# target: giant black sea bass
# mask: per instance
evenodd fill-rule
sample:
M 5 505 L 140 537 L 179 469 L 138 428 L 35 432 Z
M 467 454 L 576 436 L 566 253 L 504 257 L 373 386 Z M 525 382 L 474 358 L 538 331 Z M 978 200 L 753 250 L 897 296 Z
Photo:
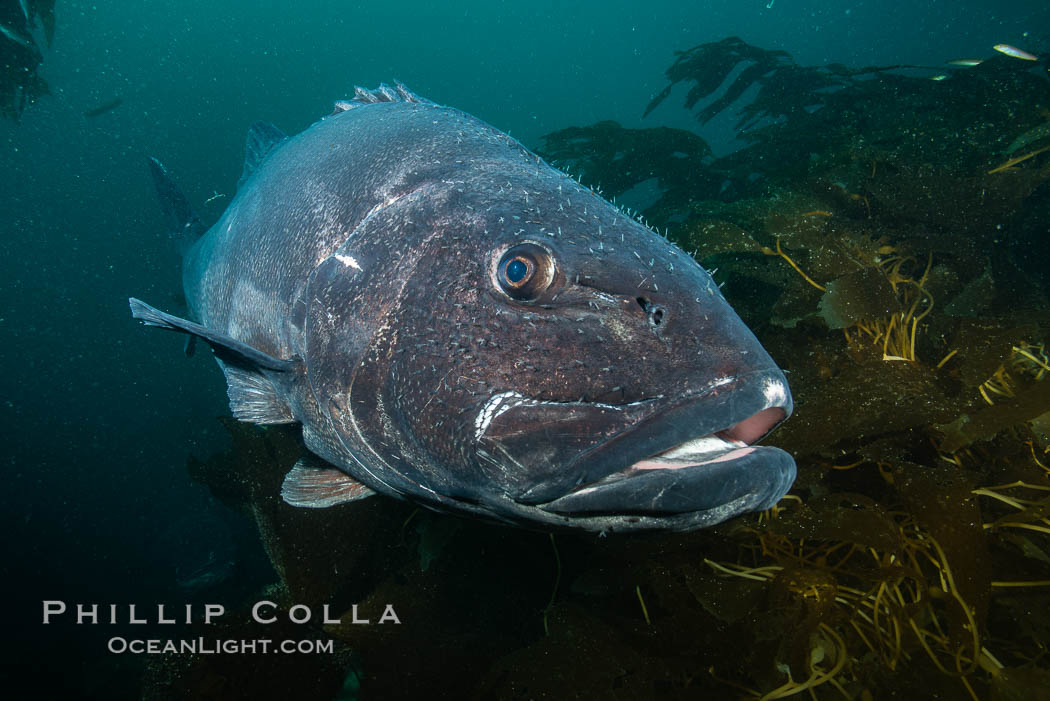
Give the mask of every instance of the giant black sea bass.
M 256 123 L 250 131 L 244 172 L 235 198 L 215 226 L 205 230 L 158 161 L 150 161 L 165 210 L 184 252 L 184 288 L 192 322 L 130 299 L 134 318 L 207 341 L 225 374 L 233 416 L 257 424 L 299 423 L 308 452 L 286 475 L 281 496 L 298 507 L 330 507 L 381 493 L 432 507 L 526 525 L 608 531 L 695 529 L 776 504 L 794 481 L 795 463 L 783 450 L 755 445 L 793 410 L 785 377 L 696 262 L 666 240 L 489 125 L 460 111 L 423 100 L 402 86 L 383 86 L 338 103 L 334 113 L 291 139 L 267 123 Z

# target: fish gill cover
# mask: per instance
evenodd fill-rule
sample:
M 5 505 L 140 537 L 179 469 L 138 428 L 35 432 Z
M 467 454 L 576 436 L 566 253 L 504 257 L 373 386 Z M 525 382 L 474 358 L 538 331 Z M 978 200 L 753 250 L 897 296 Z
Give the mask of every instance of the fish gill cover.
M 404 601 L 399 631 L 335 624 L 324 629 L 344 644 L 338 664 L 283 660 L 286 677 L 365 698 L 415 698 L 422 694 L 480 698 L 780 698 L 806 692 L 811 698 L 1041 698 L 1050 680 L 1045 652 L 1050 633 L 1050 356 L 1046 222 L 1050 213 L 1050 86 L 1045 73 L 997 56 L 936 81 L 895 68 L 797 67 L 784 52 L 768 52 L 732 39 L 683 52 L 667 77 L 694 85 L 686 104 L 693 109 L 745 61 L 760 67 L 734 79 L 760 85 L 756 99 L 742 109 L 745 148 L 717 159 L 695 134 L 667 129 L 626 129 L 610 121 L 549 134 L 545 155 L 613 197 L 648 181 L 656 186 L 643 216 L 701 260 L 791 377 L 798 412 L 771 441 L 796 455 L 800 476 L 790 495 L 773 509 L 698 533 L 604 541 L 485 527 L 377 500 L 341 507 L 339 520 L 291 509 L 274 496 L 289 458 L 300 449 L 294 432 L 229 423 L 235 451 L 193 464 L 192 473 L 219 497 L 253 515 L 281 580 L 268 593 L 284 605 L 328 603 L 337 611 Z M 153 660 L 148 698 L 169 698 L 199 690 L 202 678 L 225 689 L 254 689 L 252 676 L 202 656 Z M 440 654 L 419 654 L 408 640 L 444 641 Z M 699 110 L 701 120 L 737 104 L 722 98 Z

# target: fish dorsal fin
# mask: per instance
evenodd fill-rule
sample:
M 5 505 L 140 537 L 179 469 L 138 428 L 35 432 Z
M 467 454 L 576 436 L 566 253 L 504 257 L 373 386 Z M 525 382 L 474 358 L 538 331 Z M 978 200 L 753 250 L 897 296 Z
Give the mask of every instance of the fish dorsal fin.
M 185 255 L 188 250 L 205 231 L 206 229 L 186 198 L 161 162 L 155 158 L 149 157 L 148 163 L 169 232 L 180 255 Z
M 262 162 L 271 152 L 288 138 L 286 134 L 273 124 L 262 121 L 257 121 L 250 126 L 246 140 L 245 159 L 241 177 L 238 182 L 238 188 L 251 176 Z
M 289 505 L 308 508 L 324 508 L 355 501 L 371 496 L 376 493 L 372 489 L 313 455 L 300 459 L 286 476 L 282 485 L 281 492 L 282 499 Z
M 409 91 L 401 82 L 397 82 L 392 86 L 384 83 L 374 90 L 356 87 L 354 96 L 348 100 L 337 101 L 334 105 L 333 115 L 364 105 L 386 102 L 401 102 L 433 105 L 436 104 Z

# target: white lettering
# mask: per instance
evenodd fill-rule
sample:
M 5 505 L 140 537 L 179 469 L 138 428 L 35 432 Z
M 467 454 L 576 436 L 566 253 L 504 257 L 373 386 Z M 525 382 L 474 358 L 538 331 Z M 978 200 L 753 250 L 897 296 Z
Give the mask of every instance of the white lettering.
M 352 624 L 367 624 L 370 622 L 369 619 L 358 619 L 358 605 L 354 604 L 352 607 Z
M 260 601 L 253 605 L 252 612 L 252 617 L 257 623 L 264 624 L 274 623 L 276 621 L 276 617 L 272 616 L 267 619 L 260 618 L 260 610 L 265 605 L 272 607 L 276 607 L 275 603 L 268 601 Z
M 301 624 L 309 621 L 311 617 L 311 611 L 307 606 L 299 604 L 292 606 L 289 610 L 289 618 L 292 622 Z M 304 616 L 301 619 L 297 617 L 297 609 L 305 612 Z
M 44 626 L 51 622 L 51 616 L 57 616 L 65 613 L 65 601 L 44 601 Z
M 62 601 L 52 600 L 43 602 L 44 607 L 43 616 L 43 624 L 50 624 L 50 616 L 63 614 L 66 610 L 66 604 Z
M 97 624 L 97 604 L 91 605 L 89 610 L 85 609 L 83 604 L 77 604 L 77 623 L 78 625 L 83 623 L 85 618 L 90 618 L 92 624 Z
M 222 616 L 225 611 L 224 606 L 217 604 L 205 604 L 205 618 L 204 622 L 207 624 L 211 624 L 213 618 Z
M 391 604 L 387 604 L 381 617 L 378 623 L 382 624 L 391 621 L 398 625 L 401 623 Z

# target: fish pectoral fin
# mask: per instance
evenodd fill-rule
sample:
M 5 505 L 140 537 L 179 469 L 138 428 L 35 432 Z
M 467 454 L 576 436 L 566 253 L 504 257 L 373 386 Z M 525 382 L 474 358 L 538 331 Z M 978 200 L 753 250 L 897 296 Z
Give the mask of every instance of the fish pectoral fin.
M 279 424 L 294 423 L 296 420 L 286 402 L 281 399 L 273 382 L 262 372 L 221 361 L 219 363 L 227 381 L 227 392 L 232 415 L 238 420 L 258 424 Z
M 344 503 L 356 501 L 373 495 L 376 492 L 333 466 L 320 467 L 327 464 L 319 460 L 303 458 L 299 460 L 285 478 L 281 490 L 282 499 L 289 505 L 308 508 L 324 508 Z
M 238 365 L 281 372 L 291 371 L 297 366 L 295 361 L 276 358 L 249 345 L 226 335 L 215 331 L 197 323 L 162 312 L 135 298 L 130 298 L 129 303 L 133 317 L 142 321 L 147 325 L 185 333 L 199 337 L 208 343 L 220 359 Z

